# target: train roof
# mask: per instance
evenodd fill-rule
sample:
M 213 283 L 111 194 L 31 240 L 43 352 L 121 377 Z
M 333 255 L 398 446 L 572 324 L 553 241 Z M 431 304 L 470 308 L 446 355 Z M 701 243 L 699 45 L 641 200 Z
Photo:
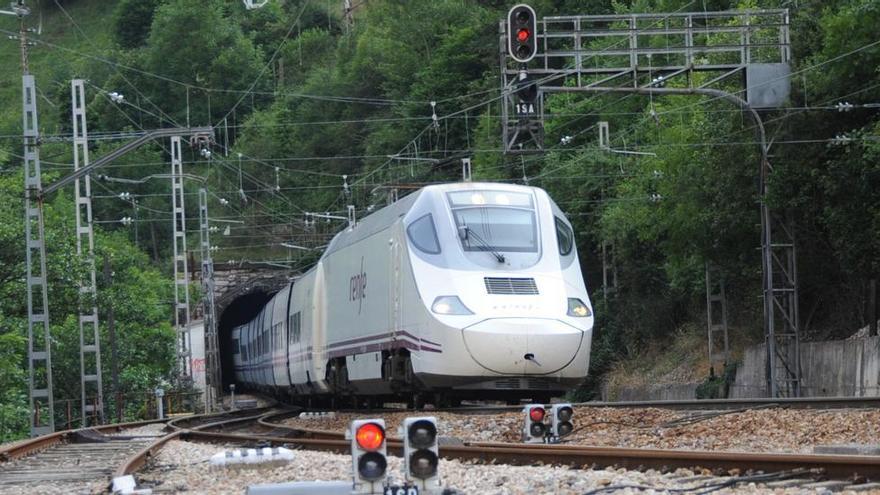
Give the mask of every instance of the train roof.
M 514 191 L 534 191 L 535 187 L 512 184 L 483 182 L 458 182 L 426 186 L 400 199 L 396 202 L 366 216 L 357 222 L 356 226 L 352 229 L 346 229 L 335 236 L 331 241 L 323 254 L 322 258 L 334 252 L 367 238 L 384 229 L 398 218 L 405 215 L 410 209 L 415 201 L 423 194 L 433 191 L 445 192 L 454 190 L 487 189 Z
M 406 214 L 419 196 L 424 192 L 426 187 L 401 198 L 397 201 L 374 212 L 357 221 L 355 227 L 351 229 L 346 229 L 334 236 L 321 258 L 366 238 L 384 229 L 398 218 Z

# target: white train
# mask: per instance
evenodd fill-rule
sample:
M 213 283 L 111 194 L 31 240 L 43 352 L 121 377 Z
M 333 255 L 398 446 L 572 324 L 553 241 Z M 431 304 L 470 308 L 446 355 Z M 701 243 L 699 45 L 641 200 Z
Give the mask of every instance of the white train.
M 545 399 L 576 386 L 587 374 L 594 318 L 578 260 L 572 228 L 557 205 L 540 188 L 494 183 L 456 183 L 425 187 L 376 212 L 334 237 L 316 266 L 272 298 L 252 321 L 233 329 L 232 348 L 236 382 L 254 388 L 307 397 L 417 398 L 456 402 L 463 398 Z

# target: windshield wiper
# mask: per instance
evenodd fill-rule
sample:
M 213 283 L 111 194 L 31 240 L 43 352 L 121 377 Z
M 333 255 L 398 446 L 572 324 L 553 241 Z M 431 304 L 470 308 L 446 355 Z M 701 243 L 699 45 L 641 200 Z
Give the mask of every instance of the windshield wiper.
M 473 230 L 468 227 L 465 225 L 459 228 L 464 232 L 463 240 L 468 240 L 470 235 L 489 252 L 496 258 L 499 263 L 504 263 L 506 259 L 504 255 L 495 250 L 494 247 L 489 244 L 480 236 Z

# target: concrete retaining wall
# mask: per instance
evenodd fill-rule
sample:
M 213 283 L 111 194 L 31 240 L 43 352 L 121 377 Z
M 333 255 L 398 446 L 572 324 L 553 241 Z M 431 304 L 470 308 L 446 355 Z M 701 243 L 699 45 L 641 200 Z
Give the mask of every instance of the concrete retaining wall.
M 660 384 L 638 387 L 623 387 L 618 390 L 610 391 L 606 385 L 602 387 L 601 397 L 603 401 L 632 401 L 655 400 L 691 400 L 696 398 L 696 387 L 700 384 L 696 383 L 685 383 L 683 384 Z
M 880 396 L 880 337 L 870 337 L 850 340 L 801 343 L 802 395 L 807 397 L 816 396 Z M 735 398 L 758 397 L 766 396 L 765 358 L 766 359 L 764 344 L 746 349 L 741 365 L 737 369 L 735 382 L 730 389 L 730 397 Z

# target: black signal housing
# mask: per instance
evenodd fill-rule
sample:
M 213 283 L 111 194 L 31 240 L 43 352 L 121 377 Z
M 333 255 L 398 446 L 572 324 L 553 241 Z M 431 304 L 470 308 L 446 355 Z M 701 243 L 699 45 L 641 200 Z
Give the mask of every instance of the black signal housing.
M 533 59 L 537 53 L 537 23 L 535 11 L 532 7 L 526 4 L 519 4 L 510 9 L 507 19 L 507 27 L 508 49 L 509 55 L 516 61 L 522 63 L 526 63 Z

